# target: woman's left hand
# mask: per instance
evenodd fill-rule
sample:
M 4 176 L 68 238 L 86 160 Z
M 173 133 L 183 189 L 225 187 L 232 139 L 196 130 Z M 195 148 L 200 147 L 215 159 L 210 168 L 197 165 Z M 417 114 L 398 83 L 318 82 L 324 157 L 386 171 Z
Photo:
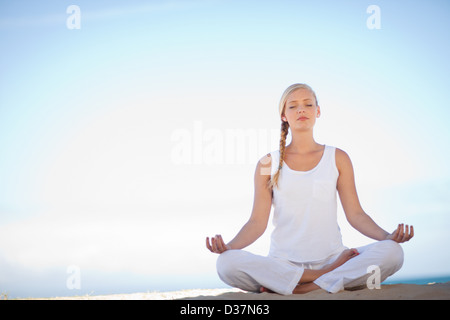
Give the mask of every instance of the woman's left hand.
M 386 237 L 387 240 L 392 240 L 398 243 L 402 243 L 410 240 L 414 235 L 414 230 L 413 226 L 403 225 L 405 224 L 399 224 L 397 229 Z

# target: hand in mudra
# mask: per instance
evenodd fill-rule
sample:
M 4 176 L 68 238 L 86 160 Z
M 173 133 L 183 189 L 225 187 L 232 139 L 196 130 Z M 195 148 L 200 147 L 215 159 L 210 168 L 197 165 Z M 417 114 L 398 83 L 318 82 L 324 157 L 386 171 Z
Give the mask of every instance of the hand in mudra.
M 404 226 L 404 224 L 399 224 L 397 229 L 392 233 L 387 236 L 386 239 L 391 240 L 392 240 L 398 243 L 402 243 L 410 240 L 414 235 L 414 230 L 413 226 L 407 226 L 409 225 Z
M 221 235 L 217 235 L 211 238 L 211 243 L 209 237 L 206 238 L 206 246 L 211 252 L 220 254 L 226 251 L 231 249 L 231 247 L 225 244 L 225 242 L 223 240 Z

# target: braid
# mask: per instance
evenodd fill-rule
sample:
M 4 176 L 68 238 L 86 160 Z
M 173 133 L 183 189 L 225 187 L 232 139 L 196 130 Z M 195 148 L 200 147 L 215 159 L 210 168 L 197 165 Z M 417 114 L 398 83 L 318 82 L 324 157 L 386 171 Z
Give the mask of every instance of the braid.
M 282 166 L 283 166 L 284 157 L 285 153 L 286 139 L 289 129 L 289 125 L 287 121 L 282 121 L 281 127 L 280 148 L 280 157 L 277 171 L 274 175 L 272 179 L 269 180 L 269 187 L 272 188 L 274 186 L 278 187 L 278 181 Z
M 287 121 L 282 121 L 281 127 L 280 148 L 279 147 L 280 154 L 280 158 L 277 171 L 273 176 L 268 182 L 268 186 L 271 190 L 274 186 L 278 187 L 278 183 L 280 172 L 282 168 L 285 155 L 286 139 L 289 129 L 289 125 Z M 313 93 L 317 105 L 317 99 L 315 94 L 311 87 L 305 84 L 301 83 L 297 83 L 288 87 L 284 92 L 280 100 L 279 105 L 279 113 L 280 117 L 283 117 L 286 105 L 287 100 L 289 95 L 296 90 L 301 89 L 306 89 Z

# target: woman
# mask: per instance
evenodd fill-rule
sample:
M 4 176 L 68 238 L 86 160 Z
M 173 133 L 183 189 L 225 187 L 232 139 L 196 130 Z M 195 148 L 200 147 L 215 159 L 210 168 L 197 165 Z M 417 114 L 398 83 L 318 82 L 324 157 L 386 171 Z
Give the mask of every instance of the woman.
M 306 84 L 294 84 L 286 89 L 280 101 L 281 132 L 280 149 L 265 156 L 258 162 L 255 173 L 255 193 L 253 209 L 249 220 L 227 245 L 220 235 L 206 239 L 206 246 L 212 252 L 220 254 L 216 264 L 219 277 L 228 285 L 250 291 L 273 291 L 281 294 L 304 293 L 321 288 L 332 293 L 348 288 L 364 286 L 374 265 L 379 269 L 380 282 L 399 270 L 403 263 L 403 251 L 399 244 L 410 240 L 414 234 L 413 226 L 400 224 L 394 232 L 388 233 L 376 224 L 362 209 L 356 191 L 352 164 L 348 155 L 340 149 L 318 144 L 313 138 L 313 128 L 321 113 L 314 91 Z M 378 242 L 355 249 L 348 249 L 343 245 L 337 221 L 337 190 L 347 219 L 356 230 Z M 274 230 L 272 234 L 270 252 L 267 258 L 241 250 L 251 244 L 263 234 L 266 229 L 272 204 L 274 208 Z M 286 138 L 290 128 L 292 142 L 286 147 Z

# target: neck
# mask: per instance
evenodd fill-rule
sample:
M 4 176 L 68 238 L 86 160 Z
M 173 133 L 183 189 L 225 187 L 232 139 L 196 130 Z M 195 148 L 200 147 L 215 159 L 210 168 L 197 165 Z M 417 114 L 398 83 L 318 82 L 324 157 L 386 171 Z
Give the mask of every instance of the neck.
M 292 135 L 292 141 L 287 147 L 291 152 L 296 153 L 306 153 L 310 152 L 314 150 L 319 146 L 314 139 L 312 130 L 308 131 L 294 132 L 291 131 Z

